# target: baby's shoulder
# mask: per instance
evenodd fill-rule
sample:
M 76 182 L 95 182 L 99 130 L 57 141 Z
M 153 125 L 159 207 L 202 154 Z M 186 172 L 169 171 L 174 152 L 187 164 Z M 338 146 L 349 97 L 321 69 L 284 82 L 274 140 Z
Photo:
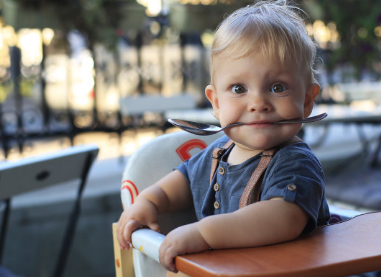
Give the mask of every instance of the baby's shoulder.
M 282 148 L 276 153 L 275 157 L 283 162 L 290 161 L 304 160 L 304 161 L 308 160 L 314 163 L 320 164 L 319 160 L 315 154 L 308 145 L 308 144 L 302 141 L 290 144 Z

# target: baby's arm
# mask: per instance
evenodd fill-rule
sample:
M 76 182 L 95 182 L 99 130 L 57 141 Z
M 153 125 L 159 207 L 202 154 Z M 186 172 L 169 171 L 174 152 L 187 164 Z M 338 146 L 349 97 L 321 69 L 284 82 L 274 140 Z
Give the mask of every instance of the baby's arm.
M 214 217 L 208 217 L 201 221 L 199 228 L 201 234 L 212 248 L 219 249 L 225 248 L 250 247 L 273 244 L 294 239 L 298 237 L 305 227 L 308 221 L 308 216 L 303 209 L 296 204 L 284 201 L 282 198 L 275 198 L 265 201 L 261 201 L 238 210 L 232 213 Z M 216 232 L 222 229 L 225 231 Z
M 174 260 L 175 256 L 189 253 L 193 253 L 205 250 L 209 248 L 217 249 L 247 247 L 251 247 L 272 244 L 280 242 L 287 241 L 297 238 L 301 233 L 307 224 L 308 218 L 307 214 L 296 204 L 287 202 L 280 198 L 275 198 L 265 201 L 261 201 L 238 210 L 232 213 L 211 216 L 207 217 L 196 223 L 180 227 L 168 234 L 160 249 L 160 259 L 162 264 L 169 270 L 176 271 Z
M 132 232 L 143 226 L 148 227 L 156 231 L 161 231 L 157 221 L 158 214 L 166 212 L 185 208 L 192 204 L 192 198 L 188 183 L 182 173 L 177 170 L 175 170 L 164 177 L 156 183 L 141 192 L 136 199 L 135 203 L 125 209 L 120 218 L 117 224 L 117 238 L 122 249 L 130 249 L 131 237 Z

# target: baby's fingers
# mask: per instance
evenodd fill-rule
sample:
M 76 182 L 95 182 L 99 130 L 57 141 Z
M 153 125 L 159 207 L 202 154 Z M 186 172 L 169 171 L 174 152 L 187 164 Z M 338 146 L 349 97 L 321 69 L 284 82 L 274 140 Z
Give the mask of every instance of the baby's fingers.
M 177 255 L 177 254 L 172 253 L 171 249 L 164 249 L 160 248 L 159 253 L 159 258 L 160 262 L 164 268 L 170 271 L 177 273 L 177 271 L 175 263 L 175 259 Z
M 127 241 L 124 236 L 124 232 L 126 225 L 123 221 L 120 220 L 117 224 L 116 234 L 118 242 L 119 242 L 120 246 L 122 249 L 126 248 L 127 243 L 128 245 Z
M 152 223 L 149 223 L 148 226 L 151 230 L 155 231 L 160 233 L 161 232 L 159 224 L 156 222 Z
M 123 246 L 128 249 L 131 247 L 131 236 L 133 232 L 141 227 L 141 223 L 136 220 L 130 220 L 125 226 L 123 232 L 123 238 L 125 242 L 125 243 Z
M 134 220 L 131 220 L 126 223 L 121 222 L 120 225 L 118 222 L 117 231 L 117 238 L 120 245 L 122 249 L 129 249 L 131 244 L 131 236 L 132 232 L 139 228 L 140 224 L 138 221 Z

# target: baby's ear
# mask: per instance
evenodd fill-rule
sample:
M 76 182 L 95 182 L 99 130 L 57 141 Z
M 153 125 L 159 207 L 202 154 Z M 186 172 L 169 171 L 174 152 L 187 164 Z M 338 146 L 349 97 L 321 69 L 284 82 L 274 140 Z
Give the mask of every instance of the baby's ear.
M 314 105 L 314 101 L 317 96 L 319 95 L 320 89 L 320 85 L 317 83 L 311 83 L 308 87 L 306 92 L 304 104 L 304 117 L 308 117 L 311 113 Z
M 213 108 L 214 114 L 218 120 L 219 118 L 219 105 L 218 101 L 217 92 L 214 86 L 212 85 L 208 85 L 205 89 L 205 94 L 207 98 L 210 102 L 211 103 Z

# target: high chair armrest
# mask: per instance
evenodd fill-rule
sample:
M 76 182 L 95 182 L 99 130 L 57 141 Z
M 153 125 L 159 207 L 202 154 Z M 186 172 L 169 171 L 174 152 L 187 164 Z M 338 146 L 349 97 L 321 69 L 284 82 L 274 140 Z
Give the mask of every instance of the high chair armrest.
M 133 248 L 138 250 L 147 256 L 156 261 L 160 264 L 159 255 L 159 249 L 161 244 L 165 238 L 165 236 L 157 232 L 150 229 L 139 229 L 132 233 L 132 242 Z
M 165 238 L 165 236 L 161 234 L 150 229 L 140 229 L 133 232 L 132 237 L 132 242 L 133 248 L 139 251 L 150 258 L 154 260 L 160 264 L 159 255 L 159 249 L 161 244 Z M 132 248 L 129 250 L 121 250 L 116 236 L 116 223 L 112 223 L 112 228 L 113 232 L 114 254 L 116 277 L 134 277 L 133 254 Z

